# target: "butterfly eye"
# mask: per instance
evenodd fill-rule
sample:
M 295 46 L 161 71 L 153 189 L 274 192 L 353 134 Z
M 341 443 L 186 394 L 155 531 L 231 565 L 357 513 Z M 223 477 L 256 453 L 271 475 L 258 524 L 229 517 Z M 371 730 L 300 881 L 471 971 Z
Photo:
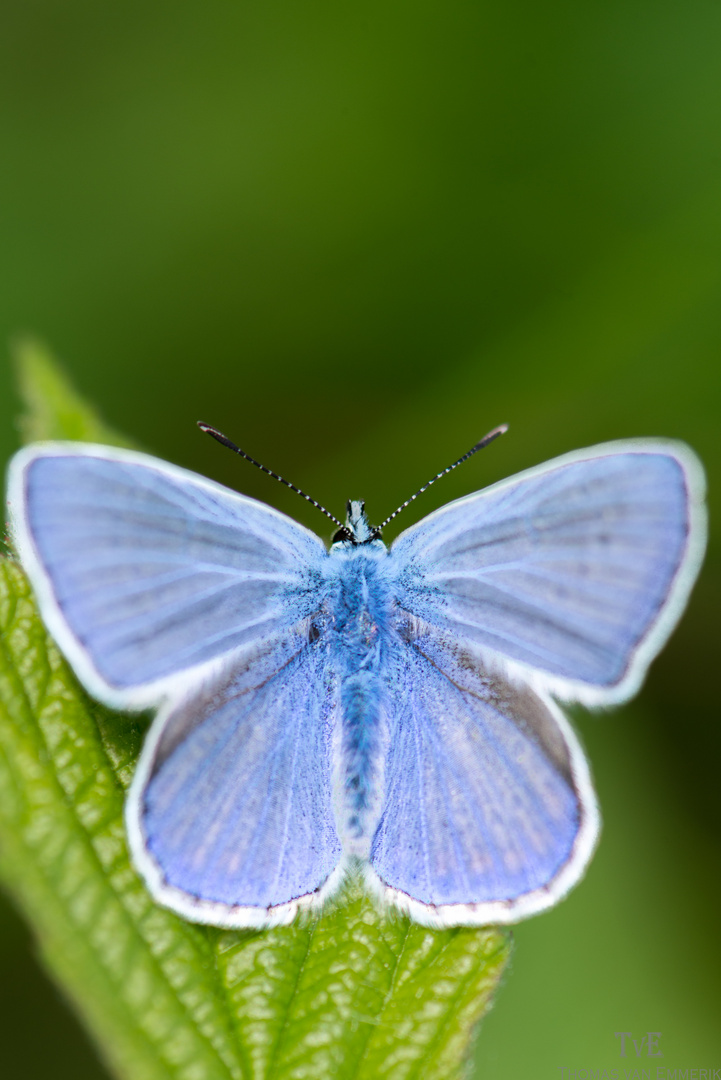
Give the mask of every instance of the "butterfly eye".
M 347 527 L 343 526 L 335 532 L 332 538 L 332 543 L 348 541 L 353 539 L 351 532 Z

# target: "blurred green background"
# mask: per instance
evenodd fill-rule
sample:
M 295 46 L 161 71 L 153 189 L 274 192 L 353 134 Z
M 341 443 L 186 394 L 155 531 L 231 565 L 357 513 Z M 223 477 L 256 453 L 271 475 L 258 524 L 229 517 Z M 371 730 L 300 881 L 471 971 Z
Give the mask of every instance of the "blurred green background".
M 715 0 L 381 3 L 123 3 L 29 1 L 0 8 L 0 341 L 33 332 L 57 350 L 76 384 L 116 427 L 153 451 L 270 502 L 323 533 L 324 522 L 312 509 L 199 434 L 193 421 L 206 419 L 340 514 L 349 496 L 363 496 L 376 521 L 501 420 L 511 424 L 509 435 L 427 493 L 405 519 L 563 451 L 619 437 L 656 434 L 686 439 L 707 463 L 713 523 L 721 464 L 721 8 Z M 651 1060 L 620 1062 L 614 1031 L 660 1031 L 666 1067 L 721 1067 L 720 805 L 719 642 L 721 635 L 721 545 L 713 532 L 706 566 L 685 618 L 632 706 L 601 716 L 575 716 L 593 765 L 605 822 L 600 848 L 584 883 L 557 910 L 517 927 L 513 967 L 476 1044 L 478 1077 L 561 1076 L 558 1067 L 650 1067 Z M 4 906 L 0 914 L 0 1038 L 3 1077 L 91 1079 L 106 1075 L 75 1021 L 35 963 L 32 944 L 17 916 Z M 16 398 L 8 359 L 0 367 L 0 456 L 16 447 Z

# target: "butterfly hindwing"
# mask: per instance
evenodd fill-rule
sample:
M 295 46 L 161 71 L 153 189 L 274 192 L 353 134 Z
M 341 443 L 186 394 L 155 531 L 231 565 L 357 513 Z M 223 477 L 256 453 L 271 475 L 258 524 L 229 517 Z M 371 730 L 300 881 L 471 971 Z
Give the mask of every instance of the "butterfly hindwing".
M 134 780 L 126 815 L 134 858 L 155 896 L 192 919 L 228 926 L 261 926 L 291 918 L 298 906 L 313 904 L 337 867 L 342 853 L 332 806 L 332 742 L 335 696 L 325 672 L 325 650 L 300 633 L 285 635 L 283 641 L 210 682 L 159 716 L 145 748 Z
M 385 899 L 407 910 L 422 922 L 437 924 L 509 922 L 549 906 L 570 888 L 582 873 L 591 854 L 598 830 L 596 803 L 584 758 L 575 738 L 553 704 L 526 687 L 516 687 L 460 657 L 447 659 L 453 678 L 443 673 L 434 661 L 439 657 L 425 654 L 423 639 L 411 639 L 397 663 L 387 689 L 389 734 L 381 818 L 372 843 L 370 861 Z
M 156 703 L 166 686 L 177 696 L 188 673 L 232 651 L 273 637 L 302 620 L 318 606 L 318 566 L 328 555 L 319 538 L 277 511 L 188 472 L 140 453 L 71 443 L 44 444 L 24 450 L 13 460 L 9 486 L 14 537 L 37 591 L 45 620 L 85 683 L 98 697 L 124 708 Z
M 482 660 L 494 657 L 520 665 L 535 682 L 566 698 L 594 702 L 620 700 L 636 690 L 646 668 L 679 617 L 698 568 L 704 543 L 703 476 L 695 456 L 683 446 L 650 441 L 596 447 L 568 455 L 443 507 L 403 533 L 392 546 L 391 553 L 398 561 L 398 600 L 401 607 L 424 622 L 443 640 L 459 641 Z

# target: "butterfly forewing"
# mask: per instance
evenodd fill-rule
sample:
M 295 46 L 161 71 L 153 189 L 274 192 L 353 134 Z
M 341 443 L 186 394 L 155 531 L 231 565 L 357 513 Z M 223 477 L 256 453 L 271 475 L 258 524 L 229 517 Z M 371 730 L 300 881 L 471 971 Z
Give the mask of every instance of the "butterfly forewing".
M 28 449 L 15 458 L 10 484 L 15 530 L 23 561 L 32 573 L 46 620 L 81 674 L 100 697 L 115 692 L 114 701 L 121 706 L 156 702 L 163 684 L 175 691 L 182 675 L 231 651 L 270 639 L 318 607 L 318 564 L 327 554 L 318 537 L 264 505 L 144 455 L 101 447 L 60 444 Z
M 677 620 L 697 571 L 703 544 L 702 475 L 696 460 L 684 447 L 642 444 L 616 444 L 570 455 L 444 507 L 402 534 L 391 548 L 399 566 L 398 601 L 402 608 L 435 628 L 440 640 L 462 642 L 482 660 L 493 656 L 523 665 L 537 674 L 535 680 L 568 698 L 592 701 L 627 696 L 638 684 L 645 668 Z

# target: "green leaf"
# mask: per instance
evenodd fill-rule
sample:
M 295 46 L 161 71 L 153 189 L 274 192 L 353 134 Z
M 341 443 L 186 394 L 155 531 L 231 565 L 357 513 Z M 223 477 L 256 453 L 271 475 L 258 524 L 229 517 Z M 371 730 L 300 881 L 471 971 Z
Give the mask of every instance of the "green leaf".
M 290 926 L 267 931 L 232 932 L 190 924 L 156 905 L 129 863 L 122 818 L 124 796 L 149 718 L 113 713 L 89 699 L 45 631 L 22 569 L 12 558 L 0 560 L 0 877 L 35 930 L 46 964 L 74 1002 L 117 1075 L 135 1080 L 232 1080 L 415 1078 L 447 1080 L 462 1073 L 473 1030 L 488 1005 L 509 956 L 510 935 L 497 929 L 430 931 L 403 917 L 380 914 L 357 880 L 350 880 L 341 897 L 318 918 L 301 918 Z M 25 429 L 68 437 L 64 416 L 71 416 L 73 431 L 104 430 L 44 357 L 25 362 L 33 414 Z M 38 403 L 42 385 L 51 387 L 55 396 Z
M 96 412 L 76 391 L 47 347 L 35 339 L 23 338 L 14 343 L 12 350 L 20 395 L 26 410 L 18 420 L 23 443 L 57 439 L 66 439 L 129 447 L 136 445 L 112 429 L 99 418 Z

